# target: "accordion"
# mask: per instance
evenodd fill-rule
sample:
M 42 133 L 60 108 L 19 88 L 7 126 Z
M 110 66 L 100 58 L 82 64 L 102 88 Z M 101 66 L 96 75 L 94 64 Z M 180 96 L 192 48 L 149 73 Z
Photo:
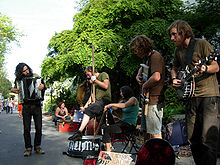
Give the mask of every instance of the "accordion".
M 38 87 L 41 83 L 41 78 L 39 77 L 26 77 L 22 79 L 20 83 L 21 87 L 21 95 L 24 102 L 29 101 L 42 101 L 44 98 L 44 90 L 39 90 Z

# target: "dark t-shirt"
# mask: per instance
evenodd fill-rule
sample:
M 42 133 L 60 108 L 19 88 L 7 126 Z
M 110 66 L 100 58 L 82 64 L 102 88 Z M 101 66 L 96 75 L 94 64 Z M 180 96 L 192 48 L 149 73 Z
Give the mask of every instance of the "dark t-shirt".
M 152 55 L 150 57 L 150 73 L 149 78 L 153 73 L 158 72 L 160 73 L 161 78 L 158 84 L 150 89 L 150 105 L 154 105 L 159 103 L 163 101 L 164 101 L 164 93 L 163 89 L 165 77 L 165 67 L 164 60 L 160 53 L 156 51 L 154 51 Z
M 202 97 L 219 96 L 218 82 L 217 80 L 216 73 L 211 74 L 205 73 L 204 73 L 197 76 L 195 76 L 195 88 L 194 95 L 192 96 L 198 97 Z M 194 68 L 195 65 L 194 64 L 199 62 L 199 60 L 203 60 L 211 54 L 209 53 L 213 51 L 213 49 L 210 43 L 209 44 L 206 40 L 200 39 L 198 39 L 195 44 L 191 65 L 191 69 Z M 186 64 L 186 56 L 187 48 L 181 47 L 179 47 L 175 49 L 173 66 L 174 66 L 180 69 L 180 67 L 184 68 Z

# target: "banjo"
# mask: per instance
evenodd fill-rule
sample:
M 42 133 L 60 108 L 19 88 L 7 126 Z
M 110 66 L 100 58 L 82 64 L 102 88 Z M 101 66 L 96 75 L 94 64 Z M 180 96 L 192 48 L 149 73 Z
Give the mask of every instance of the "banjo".
M 200 61 L 199 65 L 198 65 L 193 69 L 191 71 L 187 71 L 187 69 L 183 70 L 180 70 L 177 74 L 177 79 L 181 80 L 182 86 L 176 89 L 177 92 L 180 98 L 186 100 L 191 97 L 194 93 L 195 87 L 195 82 L 194 77 L 196 72 L 197 72 L 201 69 L 202 65 L 206 64 L 208 61 L 212 60 L 217 61 L 217 57 L 219 54 L 214 53 L 210 53 L 210 55 L 204 59 L 205 60 Z

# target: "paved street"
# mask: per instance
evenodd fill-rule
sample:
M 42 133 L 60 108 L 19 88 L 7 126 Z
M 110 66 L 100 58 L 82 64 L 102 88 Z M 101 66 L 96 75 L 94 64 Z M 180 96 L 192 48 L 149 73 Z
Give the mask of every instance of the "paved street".
M 25 149 L 24 147 L 23 132 L 23 128 L 22 119 L 17 116 L 19 115 L 15 112 L 14 114 L 6 114 L 4 110 L 0 115 L 0 165 L 27 165 L 25 164 L 39 165 L 82 165 L 83 163 L 82 159 L 69 157 L 61 153 L 64 151 L 66 151 L 68 144 L 67 138 L 70 136 L 69 132 L 57 132 L 52 121 L 47 117 L 43 115 L 43 128 L 42 147 L 45 152 L 45 155 L 39 155 L 33 152 L 30 157 L 24 157 L 23 154 Z M 34 135 L 34 125 L 32 122 L 32 138 Z M 31 141 L 33 142 L 33 137 Z
M 68 142 L 67 138 L 71 135 L 71 132 L 57 132 L 54 124 L 49 117 L 43 115 L 43 128 L 42 147 L 45 151 L 45 155 L 39 155 L 33 152 L 30 157 L 24 157 L 23 154 L 24 150 L 23 129 L 22 119 L 18 117 L 18 113 L 16 112 L 13 114 L 6 114 L 4 110 L 0 115 L 0 165 L 24 165 L 28 164 L 37 165 L 50 165 L 48 164 L 57 165 L 83 165 L 83 160 L 79 158 L 74 158 L 61 154 L 68 149 Z M 192 157 L 181 157 L 180 159 L 176 159 L 176 165 L 195 165 Z M 122 147 L 122 143 L 115 143 L 116 152 L 120 152 Z M 34 135 L 34 125 L 32 122 L 32 138 Z M 217 165 L 220 165 L 219 159 Z M 33 142 L 33 137 L 31 141 Z M 131 164 L 134 165 L 134 162 Z

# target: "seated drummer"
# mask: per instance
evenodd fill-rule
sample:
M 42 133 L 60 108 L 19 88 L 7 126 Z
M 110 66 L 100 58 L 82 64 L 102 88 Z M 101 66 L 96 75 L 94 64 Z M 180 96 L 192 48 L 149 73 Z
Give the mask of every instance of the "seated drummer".
M 122 110 L 124 113 L 121 120 L 116 123 L 112 125 L 106 126 L 104 128 L 104 134 L 102 140 L 106 147 L 106 151 L 109 152 L 114 148 L 111 145 L 111 134 L 114 133 L 122 133 L 124 129 L 127 132 L 129 132 L 136 127 L 136 122 L 138 114 L 139 108 L 139 103 L 137 99 L 137 98 L 134 97 L 133 91 L 130 87 L 126 86 L 124 86 L 120 88 L 120 94 L 122 98 L 122 100 L 118 103 L 112 103 L 105 106 L 104 111 L 105 111 L 109 108 L 111 108 L 115 110 L 119 108 L 122 108 Z
M 90 119 L 95 118 L 100 119 L 104 109 L 104 106 L 110 103 L 111 99 L 111 88 L 109 79 L 109 75 L 105 72 L 100 73 L 95 70 L 94 71 L 94 76 L 92 76 L 92 74 L 93 68 L 90 66 L 85 69 L 85 73 L 88 79 L 91 79 L 89 80 L 90 82 L 95 84 L 95 101 L 93 104 L 92 99 L 90 95 L 90 98 L 85 105 L 85 106 L 79 108 L 84 112 L 84 113 L 82 122 L 80 128 L 74 132 L 72 136 L 67 139 L 70 140 L 76 141 L 81 139 L 82 137 L 82 131 L 84 130 L 88 123 Z
M 63 121 L 62 120 L 64 121 L 65 120 L 70 120 L 71 119 L 68 113 L 68 109 L 65 107 L 65 103 L 64 102 L 60 102 L 58 105 L 58 106 L 55 113 L 54 120 L 56 126 L 57 124 L 57 120 Z

